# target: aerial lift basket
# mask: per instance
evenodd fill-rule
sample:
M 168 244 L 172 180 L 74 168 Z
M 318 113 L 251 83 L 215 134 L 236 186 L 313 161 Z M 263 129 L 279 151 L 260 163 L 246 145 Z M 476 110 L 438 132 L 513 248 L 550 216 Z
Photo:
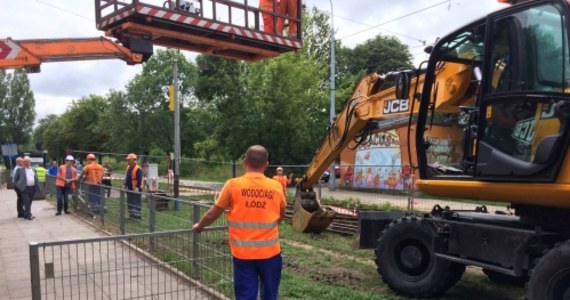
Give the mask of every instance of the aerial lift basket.
M 330 208 L 321 206 L 319 202 L 316 198 L 316 194 L 313 190 L 307 191 L 302 191 L 298 185 L 295 198 L 293 216 L 292 221 L 294 229 L 299 232 L 310 233 L 320 233 L 326 229 L 332 222 L 337 213 Z

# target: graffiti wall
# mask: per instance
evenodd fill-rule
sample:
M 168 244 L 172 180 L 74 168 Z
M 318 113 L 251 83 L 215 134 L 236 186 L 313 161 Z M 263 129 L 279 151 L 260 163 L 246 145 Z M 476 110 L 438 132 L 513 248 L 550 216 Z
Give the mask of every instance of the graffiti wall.
M 377 131 L 371 134 L 369 141 L 353 149 L 348 147 L 341 154 L 341 179 L 338 185 L 349 188 L 357 188 L 385 190 L 407 191 L 413 183 L 413 172 L 409 162 L 407 130 L 404 126 L 396 129 L 387 131 Z M 461 156 L 462 150 L 461 145 L 462 129 L 456 126 L 439 126 L 435 125 L 429 133 L 428 139 L 431 145 L 427 152 L 428 163 L 436 162 L 451 166 L 457 165 Z M 412 140 L 411 150 L 415 149 L 415 144 Z M 416 157 L 414 152 L 411 157 Z
M 344 173 L 344 180 L 343 184 L 347 187 L 374 189 L 404 190 L 404 182 L 402 166 L 402 157 L 398 132 L 395 130 L 384 132 L 377 132 L 372 134 L 368 142 L 359 146 L 354 152 L 354 159 L 352 166 L 348 166 Z

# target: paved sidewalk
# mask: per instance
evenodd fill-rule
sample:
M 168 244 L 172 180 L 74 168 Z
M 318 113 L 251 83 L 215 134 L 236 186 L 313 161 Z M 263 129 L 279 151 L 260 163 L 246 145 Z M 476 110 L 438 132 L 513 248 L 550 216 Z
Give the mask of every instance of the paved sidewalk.
M 45 200 L 35 200 L 32 204 L 32 215 L 36 217 L 33 221 L 17 218 L 16 205 L 16 194 L 14 190 L 0 189 L 0 298 L 5 300 L 20 299 L 31 299 L 31 286 L 28 243 L 94 237 L 103 235 L 94 228 L 83 222 L 72 215 L 55 216 L 56 207 Z

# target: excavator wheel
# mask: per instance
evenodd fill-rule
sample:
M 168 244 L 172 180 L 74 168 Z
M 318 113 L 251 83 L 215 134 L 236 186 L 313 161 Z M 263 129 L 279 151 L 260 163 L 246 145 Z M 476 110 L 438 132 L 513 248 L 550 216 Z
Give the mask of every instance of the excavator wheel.
M 316 198 L 316 193 L 313 191 L 301 191 L 298 187 L 296 194 L 292 221 L 294 229 L 299 232 L 308 233 L 313 233 L 318 234 L 325 230 L 332 222 L 337 213 L 328 207 L 322 207 Z
M 532 271 L 528 285 L 528 292 L 527 299 L 532 300 L 539 300 L 546 299 L 561 300 L 570 299 L 570 241 L 566 241 L 547 251 L 545 255 L 538 260 L 538 262 Z
M 432 246 L 435 235 L 434 231 L 430 225 L 417 216 L 407 216 L 396 220 L 389 224 L 379 237 L 378 244 L 375 250 L 376 262 L 379 273 L 390 288 L 400 294 L 413 297 L 435 297 L 443 294 L 460 280 L 465 270 L 465 265 L 456 263 L 436 257 L 432 251 Z

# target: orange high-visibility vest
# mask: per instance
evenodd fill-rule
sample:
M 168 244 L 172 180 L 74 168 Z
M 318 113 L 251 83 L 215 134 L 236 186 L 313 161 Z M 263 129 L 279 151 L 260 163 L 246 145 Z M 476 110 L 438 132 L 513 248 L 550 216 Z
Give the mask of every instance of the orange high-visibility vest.
M 59 168 L 59 172 L 56 178 L 56 186 L 60 187 L 64 187 L 65 185 L 65 181 L 67 169 L 67 165 L 63 165 Z M 71 179 L 72 179 L 76 178 L 77 174 L 77 172 L 75 168 L 71 166 Z M 72 181 L 70 184 L 71 189 L 75 189 L 75 181 Z
M 133 191 L 135 188 L 139 188 L 137 185 L 137 173 L 140 168 L 139 166 L 135 164 L 131 171 L 131 186 Z M 130 166 L 127 166 L 126 171 L 127 173 Z M 142 190 L 142 177 L 141 180 L 141 187 L 140 187 Z
M 283 175 L 283 176 L 276 175 L 272 177 L 274 178 L 273 179 L 277 181 L 281 184 L 284 195 L 287 195 L 287 186 L 289 182 L 289 178 L 288 177 Z
M 85 167 L 83 171 L 85 172 L 86 178 L 86 182 L 90 184 L 101 184 L 103 176 L 104 170 L 102 166 L 94 162 L 89 164 Z
M 272 257 L 281 252 L 278 229 L 281 209 L 286 206 L 281 186 L 278 182 L 266 177 L 261 173 L 247 173 L 243 176 L 229 180 L 225 185 L 216 203 L 217 207 L 230 208 L 227 216 L 229 231 L 229 242 L 232 255 L 240 259 L 264 259 Z

